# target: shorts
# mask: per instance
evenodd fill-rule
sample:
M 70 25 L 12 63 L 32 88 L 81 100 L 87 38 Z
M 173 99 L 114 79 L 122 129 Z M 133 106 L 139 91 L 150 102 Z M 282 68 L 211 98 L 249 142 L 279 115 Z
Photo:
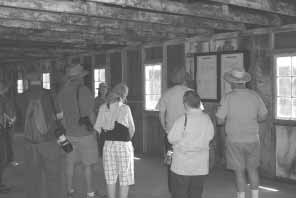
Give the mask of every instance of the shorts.
M 106 182 L 108 184 L 115 184 L 117 181 L 118 176 L 119 178 L 119 182 L 121 186 L 129 185 L 133 185 L 135 183 L 134 178 L 134 150 L 132 144 L 132 142 L 110 141 L 105 141 L 105 143 L 103 149 L 103 163 Z
M 79 137 L 68 137 L 69 141 L 72 143 L 73 147 L 73 151 L 66 156 L 67 163 L 71 163 L 73 164 L 78 162 L 82 162 L 85 165 L 91 165 L 99 162 L 99 158 L 97 142 L 95 134 Z
M 227 140 L 226 145 L 226 153 L 227 167 L 228 169 L 237 170 L 243 170 L 251 168 L 255 168 L 259 167 L 260 163 L 260 144 L 257 140 L 257 142 L 247 142 L 249 143 L 241 142 L 232 142 Z

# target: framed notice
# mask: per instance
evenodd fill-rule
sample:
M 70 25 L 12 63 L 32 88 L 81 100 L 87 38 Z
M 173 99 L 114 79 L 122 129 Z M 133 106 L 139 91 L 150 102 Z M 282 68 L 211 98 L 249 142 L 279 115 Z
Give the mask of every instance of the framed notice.
M 196 89 L 200 96 L 202 101 L 209 102 L 217 102 L 220 98 L 220 90 L 219 71 L 217 54 L 215 53 L 205 53 L 201 54 L 196 54 L 195 57 L 195 73 Z
M 224 81 L 223 77 L 225 72 L 231 71 L 232 69 L 236 69 L 236 68 L 245 70 L 246 56 L 246 52 L 242 51 L 234 51 L 236 52 L 221 53 L 220 56 L 221 74 L 221 93 L 224 94 L 225 94 L 231 91 L 231 87 L 230 84 L 225 81 Z

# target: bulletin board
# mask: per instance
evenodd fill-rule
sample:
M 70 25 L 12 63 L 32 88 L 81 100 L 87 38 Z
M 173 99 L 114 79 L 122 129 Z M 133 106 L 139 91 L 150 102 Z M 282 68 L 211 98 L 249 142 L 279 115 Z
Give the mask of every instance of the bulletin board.
M 196 89 L 200 96 L 202 101 L 207 102 L 217 102 L 220 98 L 220 68 L 218 62 L 218 57 L 217 53 L 201 53 L 199 54 L 195 54 L 195 73 Z

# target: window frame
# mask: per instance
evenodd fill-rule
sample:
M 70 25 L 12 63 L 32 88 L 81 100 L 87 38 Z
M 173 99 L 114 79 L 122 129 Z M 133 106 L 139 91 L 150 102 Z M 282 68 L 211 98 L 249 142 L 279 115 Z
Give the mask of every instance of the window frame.
M 277 58 L 280 57 L 292 56 L 296 56 L 295 49 L 293 50 L 289 50 L 283 51 L 285 50 L 278 51 L 274 51 L 273 58 L 273 97 L 273 115 L 274 123 L 279 125 L 283 125 L 296 126 L 296 118 L 294 119 L 282 119 L 277 117 L 277 97 L 278 99 L 277 88 Z
M 107 82 L 106 78 L 106 74 L 107 70 L 105 67 L 96 67 L 94 68 L 93 69 L 93 77 L 92 75 L 93 83 L 93 87 L 94 95 L 95 99 L 98 95 L 96 95 L 98 91 L 96 89 L 95 83 L 98 82 L 100 82 L 99 85 L 102 83 L 106 83 Z M 98 71 L 103 70 L 104 70 L 104 73 L 105 81 L 96 81 L 95 76 L 95 70 L 100 70 Z M 100 72 L 98 73 L 100 74 Z M 98 76 L 100 77 L 100 75 Z
M 145 61 L 143 64 L 143 88 L 144 86 L 143 95 L 144 100 L 143 107 L 144 111 L 147 112 L 159 112 L 159 109 L 147 109 L 146 106 L 146 75 L 145 70 L 147 65 L 160 65 L 160 77 L 161 77 L 160 81 L 161 85 L 160 90 L 160 99 L 162 95 L 163 81 L 163 61 L 159 59 L 155 59 L 157 60 Z

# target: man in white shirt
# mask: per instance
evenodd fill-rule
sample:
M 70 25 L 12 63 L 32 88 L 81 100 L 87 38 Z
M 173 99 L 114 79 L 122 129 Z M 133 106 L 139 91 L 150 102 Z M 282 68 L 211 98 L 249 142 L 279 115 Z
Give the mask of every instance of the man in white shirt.
M 173 198 L 201 198 L 203 190 L 203 185 L 205 177 L 209 171 L 209 143 L 214 135 L 214 129 L 213 124 L 209 116 L 200 109 L 200 97 L 194 90 L 185 91 L 183 98 L 183 102 L 185 107 L 186 113 L 177 119 L 169 132 L 168 137 L 169 142 L 173 145 L 173 154 L 171 168 L 170 167 L 171 173 L 171 186 Z

